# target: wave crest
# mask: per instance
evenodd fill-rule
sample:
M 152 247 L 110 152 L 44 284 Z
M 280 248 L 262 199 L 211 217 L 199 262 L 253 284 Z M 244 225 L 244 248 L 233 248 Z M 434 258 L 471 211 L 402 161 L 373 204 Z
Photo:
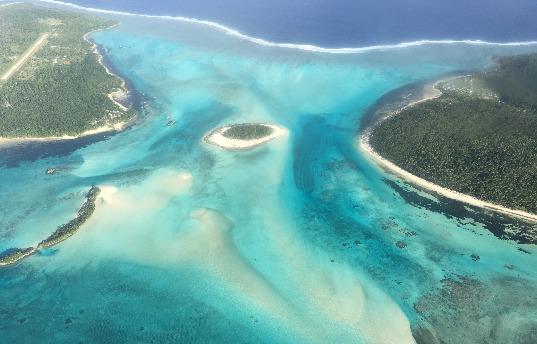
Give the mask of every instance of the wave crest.
M 261 38 L 253 37 L 244 34 L 237 30 L 215 22 L 193 18 L 177 16 L 165 16 L 144 14 L 140 14 L 86 7 L 66 2 L 54 0 L 37 0 L 42 2 L 65 6 L 87 11 L 119 15 L 128 16 L 136 16 L 141 17 L 180 21 L 204 25 L 238 38 L 257 44 L 265 46 L 300 50 L 320 53 L 341 54 L 355 54 L 381 50 L 397 49 L 427 45 L 465 44 L 472 45 L 507 46 L 524 46 L 537 45 L 537 41 L 513 42 L 507 42 L 503 43 L 497 42 L 489 42 L 481 40 L 422 40 L 393 44 L 377 45 L 362 47 L 336 48 L 328 48 L 307 44 L 278 43 L 265 40 Z

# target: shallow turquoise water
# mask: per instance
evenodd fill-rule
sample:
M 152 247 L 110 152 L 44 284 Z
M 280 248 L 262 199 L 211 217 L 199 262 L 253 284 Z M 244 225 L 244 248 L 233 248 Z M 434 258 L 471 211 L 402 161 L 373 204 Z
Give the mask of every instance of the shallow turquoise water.
M 0 270 L 0 334 L 9 342 L 108 342 L 112 343 L 153 342 L 204 343 L 208 342 L 327 343 L 412 343 L 411 329 L 419 342 L 424 342 L 422 327 L 446 343 L 507 342 L 532 343 L 537 329 L 537 279 L 535 247 L 496 238 L 467 211 L 459 218 L 410 203 L 408 194 L 417 200 L 427 197 L 440 207 L 447 203 L 400 183 L 407 194 L 385 181 L 398 179 L 386 174 L 361 155 L 356 140 L 362 115 L 385 93 L 410 83 L 432 79 L 450 72 L 485 67 L 495 55 L 529 52 L 537 48 L 466 45 L 429 45 L 356 54 L 334 55 L 260 46 L 193 24 L 155 19 L 121 17 L 123 26 L 92 35 L 114 65 L 146 99 L 139 124 L 129 130 L 70 153 L 0 168 L 0 250 L 36 243 L 73 215 L 91 184 L 104 189 L 93 217 L 74 237 L 13 267 Z M 289 128 L 289 135 L 249 152 L 228 152 L 201 142 L 204 135 L 217 126 L 243 122 L 271 122 Z M 61 166 L 61 172 L 51 177 L 44 174 L 48 166 Z M 398 249 L 396 242 L 402 241 L 408 246 Z

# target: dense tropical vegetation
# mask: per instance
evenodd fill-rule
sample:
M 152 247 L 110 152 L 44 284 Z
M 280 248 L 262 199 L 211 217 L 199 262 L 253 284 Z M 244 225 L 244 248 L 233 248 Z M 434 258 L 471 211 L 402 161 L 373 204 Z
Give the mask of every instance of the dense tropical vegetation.
M 8 80 L 0 80 L 0 137 L 29 137 L 75 135 L 97 127 L 122 121 L 133 115 L 130 111 L 124 111 L 107 96 L 122 86 L 121 80 L 109 74 L 99 62 L 93 46 L 83 37 L 89 32 L 110 27 L 115 22 L 72 12 L 67 12 L 26 4 L 17 4 L 0 8 L 0 74 L 5 73 L 44 32 L 49 34 L 43 46 Z
M 78 230 L 91 216 L 94 213 L 96 200 L 101 190 L 97 187 L 93 185 L 86 195 L 86 200 L 82 206 L 77 212 L 77 216 L 67 223 L 58 227 L 57 230 L 44 240 L 39 243 L 38 248 L 47 248 L 58 244 L 75 234 Z
M 35 252 L 35 247 L 30 247 L 28 248 L 12 248 L 0 253 L 0 267 L 7 266 L 11 265 L 28 256 Z
M 502 101 L 515 105 L 525 107 L 529 107 L 537 111 L 537 54 L 524 55 L 513 57 L 508 57 L 498 58 L 496 66 L 476 76 L 480 79 L 485 81 L 491 88 L 497 92 Z
M 79 229 L 93 214 L 95 210 L 97 197 L 100 193 L 101 189 L 95 186 L 92 186 L 85 196 L 86 200 L 78 211 L 76 217 L 75 217 L 67 223 L 59 226 L 52 234 L 42 241 L 35 247 L 21 248 L 11 248 L 0 253 L 0 267 L 14 264 L 28 256 L 33 254 L 40 250 L 52 247 L 64 241 L 76 233 Z
M 379 154 L 408 171 L 431 182 L 489 201 L 516 209 L 537 213 L 537 55 L 500 58 L 494 67 L 473 76 L 474 80 L 483 81 L 497 96 L 485 98 L 451 89 L 444 89 L 442 96 L 405 109 L 382 123 L 374 129 L 369 142 Z
M 268 136 L 273 133 L 273 129 L 267 125 L 250 123 L 243 124 L 234 125 L 230 127 L 226 130 L 222 132 L 222 136 L 229 138 L 241 140 L 251 140 L 263 138 Z

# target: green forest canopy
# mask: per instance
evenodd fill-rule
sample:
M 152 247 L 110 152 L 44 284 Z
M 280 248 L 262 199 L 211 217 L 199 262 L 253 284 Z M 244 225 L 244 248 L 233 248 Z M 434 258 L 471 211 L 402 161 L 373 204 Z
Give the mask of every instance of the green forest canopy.
M 537 54 L 499 58 L 495 67 L 480 73 L 476 73 L 473 77 L 484 81 L 497 95 L 499 99 L 485 99 L 453 91 L 444 92 L 442 96 L 403 110 L 400 114 L 387 120 L 375 128 L 371 136 L 371 145 L 379 154 L 408 171 L 433 183 L 508 207 L 537 213 L 537 134 Z
M 88 32 L 107 28 L 115 24 L 113 21 L 73 12 L 67 12 L 26 4 L 16 4 L 0 8 L 0 52 L 0 75 L 8 70 L 19 57 L 44 33 L 50 33 L 45 44 L 8 81 L 0 81 L 0 137 L 32 137 L 74 135 L 105 125 L 122 121 L 134 115 L 129 111 L 123 112 L 107 95 L 122 86 L 121 80 L 107 73 L 104 67 L 99 63 L 92 44 L 83 38 Z

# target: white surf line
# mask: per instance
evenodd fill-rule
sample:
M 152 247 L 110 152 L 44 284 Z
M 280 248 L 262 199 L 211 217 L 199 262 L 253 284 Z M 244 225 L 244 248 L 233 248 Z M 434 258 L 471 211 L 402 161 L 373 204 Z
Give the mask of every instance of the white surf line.
M 21 2 L 12 2 L 8 3 L 0 4 L 0 7 L 4 7 L 6 6 L 18 4 L 23 3 Z
M 405 42 L 397 44 L 377 45 L 363 47 L 337 48 L 327 48 L 306 44 L 278 43 L 272 42 L 259 38 L 249 36 L 238 31 L 218 23 L 200 19 L 177 16 L 164 16 L 132 13 L 79 6 L 71 3 L 54 0 L 38 0 L 42 2 L 66 6 L 77 9 L 94 12 L 127 16 L 131 16 L 160 19 L 180 21 L 204 25 L 238 38 L 264 46 L 303 50 L 305 51 L 336 54 L 354 54 L 380 50 L 397 49 L 426 45 L 466 44 L 471 45 L 506 46 L 524 46 L 537 45 L 537 41 L 513 42 L 500 43 L 498 42 L 490 42 L 479 40 L 422 40 L 410 42 Z
M 38 39 L 14 64 L 0 79 L 1 81 L 6 81 L 15 74 L 22 65 L 41 48 L 46 39 L 50 35 L 47 33 L 43 33 Z
M 489 210 L 535 222 L 537 222 L 537 214 L 512 209 L 496 204 L 478 199 L 478 198 L 443 187 L 416 176 L 398 166 L 380 155 L 370 144 L 370 137 L 374 128 L 389 118 L 398 115 L 402 110 L 394 112 L 392 116 L 387 116 L 374 126 L 366 130 L 359 138 L 359 146 L 362 152 L 375 163 L 382 168 L 397 175 L 403 179 L 417 186 L 457 201 L 481 208 Z M 422 99 L 411 103 L 403 107 L 404 110 L 409 107 L 440 96 L 443 93 L 434 86 L 443 80 L 439 80 L 432 85 L 432 88 L 436 89 L 439 93 L 429 95 Z

